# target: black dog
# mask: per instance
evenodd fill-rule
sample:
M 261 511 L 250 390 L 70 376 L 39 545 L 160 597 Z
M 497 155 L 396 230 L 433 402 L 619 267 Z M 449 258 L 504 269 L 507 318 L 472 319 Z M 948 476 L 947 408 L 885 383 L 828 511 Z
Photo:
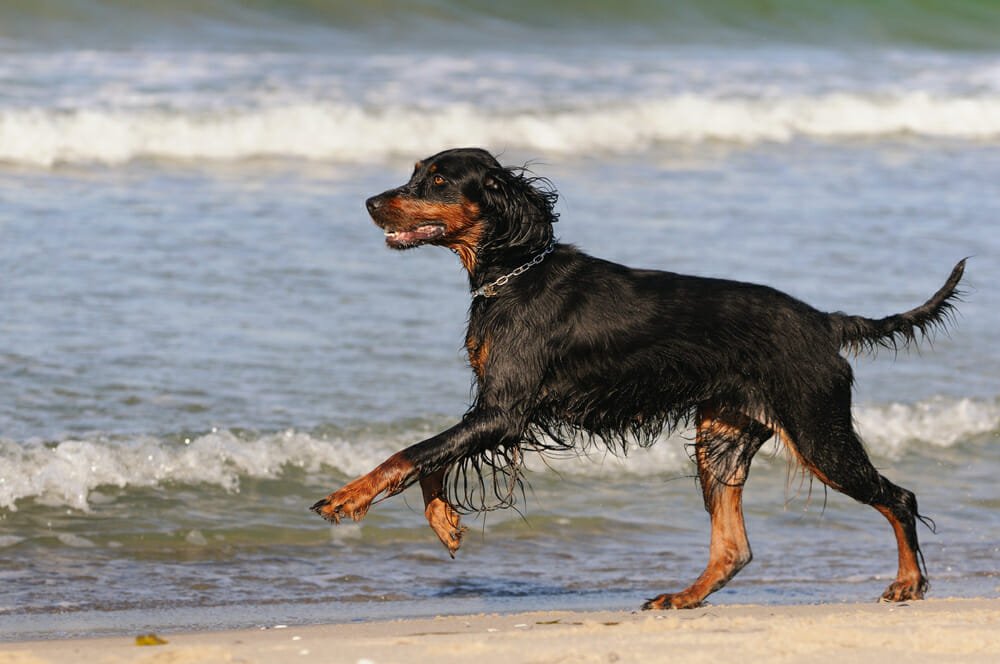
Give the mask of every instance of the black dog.
M 391 248 L 404 249 L 430 243 L 453 249 L 467 269 L 473 294 L 466 343 L 476 382 L 475 403 L 456 426 L 402 451 L 312 507 L 328 520 L 362 519 L 377 495 L 393 496 L 418 480 L 423 490 L 426 519 L 453 557 L 463 535 L 456 506 L 471 510 L 510 505 L 517 489 L 523 450 L 567 450 L 596 438 L 622 450 L 630 440 L 648 446 L 664 431 L 692 423 L 696 428 L 694 455 L 712 528 L 708 567 L 686 590 L 648 600 L 643 609 L 694 608 L 752 560 L 740 504 L 751 458 L 766 440 L 776 435 L 797 461 L 824 483 L 881 512 L 893 527 L 898 545 L 899 573 L 881 597 L 891 602 L 923 598 L 928 583 L 915 529 L 918 512 L 914 494 L 891 483 L 873 467 L 851 422 L 852 369 L 840 352 L 903 346 L 948 321 L 965 263 L 958 262 L 944 286 L 926 303 L 910 311 L 877 320 L 837 313 L 824 313 L 771 287 L 631 268 L 594 258 L 553 239 L 555 192 L 546 180 L 526 176 L 524 169 L 502 167 L 492 155 L 480 149 L 454 149 L 418 162 L 408 184 L 368 199 L 367 208 Z

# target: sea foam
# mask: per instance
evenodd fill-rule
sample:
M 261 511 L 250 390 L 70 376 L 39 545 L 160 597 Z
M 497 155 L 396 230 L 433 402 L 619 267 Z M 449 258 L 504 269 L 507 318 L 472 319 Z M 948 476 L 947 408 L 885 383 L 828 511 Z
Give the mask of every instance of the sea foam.
M 432 110 L 401 105 L 370 107 L 342 102 L 297 102 L 260 107 L 199 110 L 9 108 L 0 111 L 0 161 L 44 167 L 69 163 L 121 164 L 137 158 L 180 160 L 239 160 L 268 157 L 297 158 L 351 162 L 373 162 L 396 156 L 410 157 L 440 150 L 442 146 L 475 144 L 495 148 L 559 154 L 632 153 L 666 143 L 727 142 L 741 144 L 789 141 L 798 138 L 837 140 L 902 136 L 984 141 L 1000 141 L 1000 95 L 944 96 L 915 91 L 892 94 L 839 93 L 759 98 L 683 94 L 657 99 L 633 99 L 618 103 L 579 103 L 566 107 L 543 107 L 509 111 L 491 110 L 460 102 L 445 103 Z
M 91 492 L 99 487 L 139 488 L 175 484 L 209 484 L 227 491 L 238 491 L 241 480 L 249 478 L 279 479 L 288 468 L 353 477 L 365 473 L 394 452 L 427 436 L 426 426 L 389 435 L 346 431 L 333 435 L 292 431 L 246 436 L 222 429 L 184 440 L 151 437 L 99 437 L 51 443 L 0 441 L 0 509 L 16 510 L 19 502 L 31 498 L 45 504 L 89 510 Z M 898 459 L 919 446 L 951 447 L 982 435 L 1000 430 L 1000 402 L 939 398 L 908 405 L 896 404 L 858 407 L 854 415 L 873 455 Z M 550 466 L 563 475 L 593 477 L 631 475 L 646 476 L 691 472 L 686 445 L 691 437 L 682 434 L 645 450 L 635 450 L 625 457 L 614 457 L 595 446 L 585 456 L 553 460 L 547 464 L 532 456 L 527 460 L 533 472 L 547 472 Z

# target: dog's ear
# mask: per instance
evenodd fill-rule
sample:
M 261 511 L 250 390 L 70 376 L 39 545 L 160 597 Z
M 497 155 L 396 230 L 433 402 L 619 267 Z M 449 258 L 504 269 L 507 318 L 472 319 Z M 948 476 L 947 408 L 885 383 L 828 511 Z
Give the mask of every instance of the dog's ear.
M 508 217 L 520 217 L 523 221 L 551 223 L 555 222 L 559 216 L 552 211 L 558 195 L 547 179 L 540 177 L 529 177 L 527 169 L 515 167 L 509 168 L 500 167 L 487 170 L 480 181 L 482 197 L 482 203 Z
M 480 181 L 481 202 L 486 208 L 501 212 L 501 216 L 507 216 L 506 211 L 510 209 L 511 205 L 516 204 L 517 193 L 513 183 L 514 175 L 507 169 L 501 167 L 488 169 L 483 175 Z
M 491 171 L 486 173 L 483 179 L 482 184 L 484 188 L 490 191 L 499 191 L 500 187 L 500 183 L 496 176 L 495 171 Z
M 478 193 L 477 197 L 482 205 L 489 209 L 496 210 L 507 210 L 517 196 L 514 179 L 516 178 L 509 170 L 502 167 L 487 169 L 478 182 Z
M 536 248 L 549 241 L 552 233 L 551 225 L 559 216 L 552 210 L 558 195 L 545 178 L 527 177 L 525 168 L 507 168 L 501 167 L 487 170 L 478 181 L 478 190 L 475 195 L 483 217 L 490 220 L 490 241 L 510 246 L 529 246 Z

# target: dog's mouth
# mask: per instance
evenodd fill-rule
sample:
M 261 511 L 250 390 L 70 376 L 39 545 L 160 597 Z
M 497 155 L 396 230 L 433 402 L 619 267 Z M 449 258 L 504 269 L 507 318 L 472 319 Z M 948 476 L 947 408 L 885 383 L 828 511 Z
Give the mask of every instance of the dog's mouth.
M 436 240 L 444 236 L 446 231 L 445 225 L 439 222 L 423 223 L 411 229 L 403 230 L 393 230 L 383 229 L 387 245 L 393 248 L 400 249 L 413 247 Z

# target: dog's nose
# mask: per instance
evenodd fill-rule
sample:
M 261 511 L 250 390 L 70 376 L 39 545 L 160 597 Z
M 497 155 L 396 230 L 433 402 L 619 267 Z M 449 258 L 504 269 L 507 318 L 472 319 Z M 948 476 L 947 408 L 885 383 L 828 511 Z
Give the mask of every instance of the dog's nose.
M 371 197 L 366 200 L 366 207 L 370 214 L 374 214 L 381 206 L 383 203 L 383 199 L 381 195 Z

